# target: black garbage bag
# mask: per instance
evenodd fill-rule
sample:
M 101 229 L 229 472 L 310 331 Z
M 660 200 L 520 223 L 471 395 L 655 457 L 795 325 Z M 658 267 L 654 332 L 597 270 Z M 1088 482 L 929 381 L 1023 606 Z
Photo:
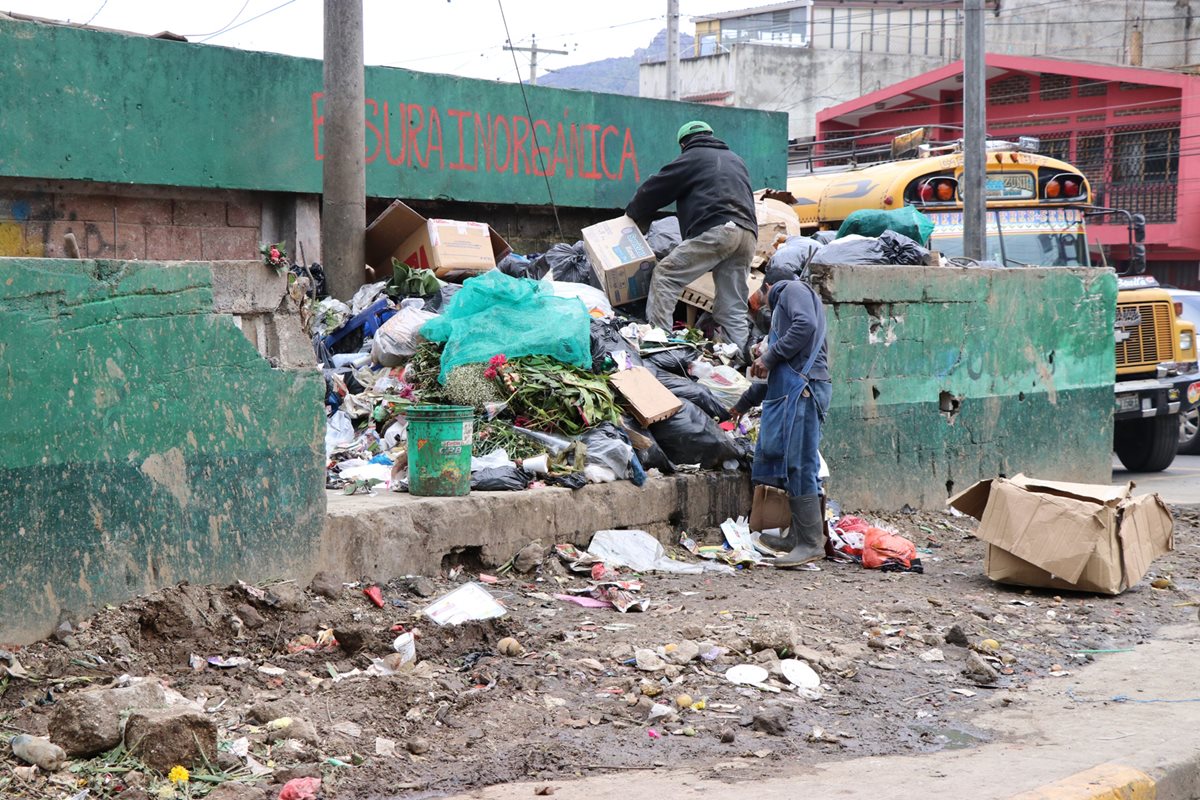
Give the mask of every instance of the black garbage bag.
M 739 459 L 739 452 L 731 437 L 719 428 L 715 421 L 696 405 L 688 400 L 680 398 L 683 408 L 671 418 L 650 425 L 650 431 L 669 459 L 675 464 L 698 464 L 705 469 L 719 469 L 726 460 Z
M 582 488 L 590 483 L 582 471 L 569 473 L 562 475 L 553 475 L 547 476 L 543 479 L 547 484 L 564 488 L 568 488 L 574 490 Z
M 590 325 L 592 371 L 598 373 L 603 372 L 606 361 L 610 352 L 619 351 L 625 351 L 633 366 L 643 366 L 643 361 L 639 355 L 637 346 L 631 343 L 620 334 L 621 322 L 614 318 L 604 320 L 598 319 L 592 319 Z
M 556 244 L 531 264 L 531 268 L 540 276 L 544 276 L 548 272 L 552 273 L 553 280 L 580 283 L 590 285 L 596 288 L 602 288 L 581 241 L 574 245 Z
M 634 450 L 626 434 L 610 422 L 606 422 L 581 434 L 580 439 L 586 446 L 586 461 L 588 465 L 594 465 L 607 468 L 613 472 L 617 479 L 624 480 L 630 477 L 630 463 L 634 456 Z
M 930 252 L 908 236 L 889 230 L 880 234 L 879 240 L 889 264 L 914 265 L 925 264 Z
M 670 373 L 660 369 L 651 369 L 662 384 L 680 399 L 686 399 L 697 406 L 708 415 L 717 418 L 721 421 L 725 421 L 729 419 L 728 411 L 712 393 L 709 389 L 688 377 L 684 377 Z
M 685 377 L 689 375 L 688 368 L 698 357 L 697 351 L 689 347 L 666 350 L 643 356 L 643 360 L 645 364 L 673 374 Z
M 328 294 L 325 272 L 319 263 L 313 263 L 309 265 L 300 265 L 294 263 L 289 267 L 289 271 L 299 277 L 311 278 L 311 282 L 306 292 L 309 297 L 316 299 L 326 298 Z
M 888 264 L 888 255 L 880 239 L 876 238 L 856 238 L 854 239 L 840 239 L 826 245 L 817 252 L 810 261 L 810 265 L 843 265 Z
M 650 431 L 630 416 L 622 416 L 621 425 L 629 438 L 639 462 L 645 470 L 656 468 L 665 474 L 672 474 L 675 470 L 674 466 L 658 444 Z
M 426 300 L 423 310 L 434 313 L 441 313 L 448 304 L 450 300 L 462 287 L 461 285 L 447 283 L 442 286 L 437 293 L 426 296 Z
M 519 467 L 498 467 L 481 469 L 471 474 L 471 491 L 518 491 L 526 489 L 534 476 Z
M 679 221 L 676 216 L 670 216 L 651 223 L 646 238 L 648 244 L 655 255 L 660 260 L 670 253 L 673 249 L 681 243 L 682 239 Z
M 515 253 L 511 253 L 503 258 L 497 265 L 497 269 L 510 277 L 538 279 L 543 277 L 544 273 L 539 273 L 534 265 L 534 261 L 524 256 Z

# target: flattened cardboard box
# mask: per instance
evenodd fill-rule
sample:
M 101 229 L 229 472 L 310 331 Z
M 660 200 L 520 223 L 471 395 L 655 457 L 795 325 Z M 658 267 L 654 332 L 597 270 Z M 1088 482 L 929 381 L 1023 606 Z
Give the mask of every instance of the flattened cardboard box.
M 581 229 L 585 250 L 604 291 L 614 306 L 622 305 L 648 296 L 651 276 L 657 259 L 634 221 L 626 215 L 616 219 L 603 222 Z
M 1123 486 L 1091 485 L 1038 480 L 1020 474 L 1012 478 L 981 481 L 949 500 L 950 506 L 981 521 L 975 536 L 988 543 L 985 561 L 985 575 L 996 582 L 1025 586 L 1093 592 L 1116 595 L 1132 587 L 1145 576 L 1153 559 L 1173 549 L 1173 517 L 1157 494 L 1134 496 L 1132 482 Z
M 430 269 L 440 278 L 482 273 L 491 270 L 512 248 L 489 226 L 483 223 L 426 218 L 397 199 L 366 229 L 366 260 L 381 275 L 390 277 L 391 259 L 395 258 L 413 268 Z
M 628 403 L 635 417 L 644 426 L 670 418 L 682 409 L 682 402 L 645 367 L 635 367 L 628 370 L 619 371 L 611 376 L 610 381 Z

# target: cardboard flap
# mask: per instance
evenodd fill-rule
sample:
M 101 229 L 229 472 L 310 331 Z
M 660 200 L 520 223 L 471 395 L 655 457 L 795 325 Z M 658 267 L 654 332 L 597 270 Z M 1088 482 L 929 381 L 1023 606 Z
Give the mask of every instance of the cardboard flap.
M 645 367 L 636 367 L 615 373 L 609 378 L 612 384 L 628 403 L 637 419 L 645 426 L 669 418 L 680 411 L 682 407 L 680 400 Z
M 1157 494 L 1137 496 L 1123 506 L 1121 523 L 1118 529 L 1118 535 L 1121 545 L 1122 564 L 1128 586 L 1133 586 L 1147 573 L 1153 559 L 1174 549 L 1173 534 L 1173 518 L 1169 510 Z
M 757 191 L 754 195 L 756 200 L 770 199 L 779 201 L 793 207 L 798 202 L 793 194 L 786 190 L 782 190 L 766 188 Z
M 948 499 L 947 504 L 961 512 L 978 520 L 982 519 L 990 496 L 993 480 L 987 479 L 978 482 Z
M 1115 486 L 1051 481 L 1036 479 L 1019 473 L 1010 480 L 1013 484 L 1036 492 L 1056 495 L 1093 503 L 1115 507 L 1130 496 L 1132 489 L 1132 482 L 1122 486 Z
M 1077 500 L 1028 490 L 1012 481 L 998 480 L 992 484 L 990 498 L 976 535 L 985 541 L 1071 583 L 1078 580 L 1101 539 L 1109 534 L 1108 511 L 1103 506 L 1083 505 Z
M 497 264 L 505 257 L 513 252 L 512 248 L 494 229 L 489 226 L 488 230 L 494 256 Z
M 396 200 L 366 228 L 365 256 L 367 263 L 376 269 L 391 267 L 391 256 L 398 246 L 426 225 L 426 218 L 406 205 L 401 200 Z

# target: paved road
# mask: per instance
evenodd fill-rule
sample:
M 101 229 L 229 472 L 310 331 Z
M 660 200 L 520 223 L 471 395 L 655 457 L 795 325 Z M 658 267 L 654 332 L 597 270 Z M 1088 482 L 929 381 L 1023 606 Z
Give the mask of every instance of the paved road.
M 1114 484 L 1122 484 L 1132 479 L 1140 492 L 1157 492 L 1167 503 L 1183 505 L 1200 505 L 1200 456 L 1189 456 L 1179 455 L 1168 470 L 1156 473 L 1137 473 L 1126 471 L 1114 457 L 1112 479 Z

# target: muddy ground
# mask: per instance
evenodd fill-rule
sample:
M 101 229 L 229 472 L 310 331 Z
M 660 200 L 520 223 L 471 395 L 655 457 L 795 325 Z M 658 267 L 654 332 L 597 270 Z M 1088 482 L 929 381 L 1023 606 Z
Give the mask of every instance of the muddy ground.
M 558 782 L 591 773 L 668 765 L 745 780 L 791 763 L 970 746 L 990 736 L 971 722 L 983 707 L 1019 705 L 1028 682 L 1050 674 L 1067 676 L 1114 649 L 1136 647 L 1162 625 L 1196 619 L 1200 588 L 1200 521 L 1195 510 L 1176 510 L 1176 551 L 1161 558 L 1137 587 L 1116 598 L 1000 587 L 982 577 L 983 544 L 971 536 L 975 521 L 947 514 L 892 514 L 882 518 L 920 547 L 925 574 L 884 573 L 827 561 L 820 572 L 783 573 L 760 567 L 728 575 L 644 575 L 642 595 L 652 602 L 644 614 L 582 608 L 551 597 L 588 582 L 550 556 L 532 574 L 503 576 L 489 588 L 510 609 L 504 618 L 442 629 L 420 616 L 429 601 L 479 575 L 477 570 L 383 583 L 384 608 L 375 608 L 361 592 L 371 576 L 342 576 L 350 584 L 333 600 L 285 583 L 255 587 L 174 587 L 76 623 L 53 639 L 13 651 L 30 677 L 0 681 L 0 741 L 20 732 L 54 736 L 49 715 L 63 694 L 107 685 L 120 675 L 150 676 L 203 706 L 219 724 L 219 763 L 192 772 L 192 781 L 175 790 L 119 750 L 48 776 L 21 771 L 6 747 L 0 759 L 0 797 L 15 798 L 86 798 L 202 797 L 227 781 L 220 797 L 276 797 L 283 782 L 298 775 L 321 775 L 326 798 L 424 798 L 518 778 Z M 735 664 L 756 663 L 773 670 L 780 655 L 804 658 L 820 674 L 821 688 L 803 697 L 774 670 L 764 688 L 732 685 L 722 673 Z M 415 633 L 418 661 L 389 676 L 340 676 L 369 668 L 391 652 L 397 625 Z M 266 723 L 284 716 L 311 722 L 309 740 L 281 740 Z M 647 673 L 631 662 L 640 648 L 664 648 L 666 668 Z M 666 647 L 694 641 L 708 658 L 676 665 Z M 206 662 L 212 656 L 249 659 L 246 665 L 220 668 Z M 523 651 L 501 656 L 496 648 L 503 637 L 516 638 Z M 254 767 L 227 748 L 245 736 Z M 976 655 L 999 675 L 993 683 L 978 670 Z M 312 646 L 326 629 L 339 641 Z

